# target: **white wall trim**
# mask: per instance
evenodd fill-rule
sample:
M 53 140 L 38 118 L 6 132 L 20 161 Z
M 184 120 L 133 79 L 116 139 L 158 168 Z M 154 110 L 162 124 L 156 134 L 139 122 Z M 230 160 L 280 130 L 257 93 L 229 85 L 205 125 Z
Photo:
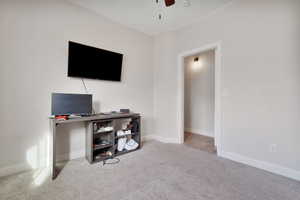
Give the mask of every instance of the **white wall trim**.
M 299 171 L 278 165 L 271 163 L 263 161 L 256 160 L 239 154 L 228 152 L 220 151 L 219 156 L 233 161 L 261 169 L 275 174 L 280 175 L 296 180 L 300 181 L 300 171 Z M 0 177 L 6 176 L 22 172 L 28 171 L 33 169 L 26 163 L 22 163 L 14 165 L 0 168 Z M 83 157 L 85 154 L 85 149 L 79 150 L 71 153 L 59 155 L 57 157 L 59 161 L 74 159 Z M 165 143 L 173 143 L 177 144 L 181 142 L 176 138 L 166 138 L 155 135 L 148 135 L 143 137 L 143 141 L 152 140 L 156 140 Z
M 146 135 L 148 136 L 144 136 L 142 140 L 144 141 L 151 140 L 156 140 L 163 143 L 169 143 L 180 144 L 180 140 L 179 142 L 178 138 L 167 138 L 156 135 Z
M 208 132 L 200 130 L 201 129 L 188 128 L 184 128 L 184 131 L 187 132 L 196 134 L 210 137 L 215 137 L 213 135 L 208 133 Z
M 229 152 L 219 151 L 219 156 L 230 160 L 250 166 L 263 170 L 279 175 L 296 180 L 300 181 L 300 171 L 299 171 L 282 166 L 267 162 L 263 161 L 256 160 L 239 154 Z M 165 143 L 181 143 L 175 138 L 165 138 L 155 135 L 148 135 L 150 136 L 145 136 L 143 139 L 144 141 L 149 140 L 156 140 Z
M 11 175 L 19 173 L 36 169 L 45 167 L 48 165 L 46 164 L 47 162 L 45 158 L 44 160 L 40 162 L 43 164 L 36 168 L 33 168 L 27 163 L 26 162 L 8 166 L 0 168 L 0 177 L 8 176 Z M 69 153 L 58 155 L 57 156 L 57 161 L 62 161 L 75 159 L 84 157 L 85 155 L 85 149 L 81 149 L 83 150 L 74 151 Z
M 69 153 L 58 155 L 57 156 L 57 161 L 63 161 L 75 159 L 85 157 L 85 149 L 80 149 L 82 150 L 73 151 Z
M 256 160 L 239 154 L 229 152 L 225 152 L 223 151 L 221 152 L 220 152 L 219 156 L 236 162 L 241 163 L 260 169 L 279 175 L 280 175 L 296 180 L 300 181 L 300 171 L 299 171 L 285 167 L 271 163 L 263 161 Z
M 11 175 L 15 174 L 32 170 L 34 170 L 28 163 L 24 162 L 25 163 L 20 163 L 18 164 L 7 166 L 0 168 L 0 177 L 8 176 Z M 80 149 L 82 150 L 73 151 L 69 153 L 61 154 L 56 156 L 58 162 L 59 161 L 63 161 L 75 159 L 85 157 L 85 149 Z M 147 136 L 143 136 L 142 139 L 143 141 L 148 140 L 156 140 L 165 143 L 179 143 L 176 139 L 172 138 L 165 138 L 154 135 L 145 135 Z M 44 163 L 46 164 L 41 166 L 38 168 L 46 167 L 47 160 L 45 159 L 40 163 Z
M 184 52 L 178 55 L 178 85 L 177 89 L 178 95 L 178 103 L 177 107 L 178 113 L 178 121 L 177 121 L 179 125 L 178 132 L 177 136 L 180 143 L 184 143 L 184 58 L 188 56 L 194 55 L 208 50 L 215 50 L 215 98 L 214 129 L 214 133 L 218 156 L 222 149 L 222 144 L 221 140 L 222 136 L 221 131 L 222 130 L 221 125 L 222 116 L 221 101 L 221 42 L 217 42 L 211 44 L 205 45 L 199 48 Z
M 21 164 L 17 164 L 4 167 L 0 168 L 0 177 L 2 177 L 18 173 L 28 171 L 32 169 L 27 163 L 19 163 Z

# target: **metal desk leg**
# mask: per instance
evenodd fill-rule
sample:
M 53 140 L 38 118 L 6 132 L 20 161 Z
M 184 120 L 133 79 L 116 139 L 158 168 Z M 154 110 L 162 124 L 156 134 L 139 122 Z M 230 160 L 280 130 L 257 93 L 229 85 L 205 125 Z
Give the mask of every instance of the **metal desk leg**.
M 51 124 L 52 133 L 51 138 L 51 142 L 52 144 L 50 146 L 51 150 L 49 151 L 51 152 L 50 155 L 50 165 L 52 177 L 52 179 L 55 179 L 57 175 L 56 166 L 56 127 L 57 125 L 54 119 L 53 121 L 52 119 Z

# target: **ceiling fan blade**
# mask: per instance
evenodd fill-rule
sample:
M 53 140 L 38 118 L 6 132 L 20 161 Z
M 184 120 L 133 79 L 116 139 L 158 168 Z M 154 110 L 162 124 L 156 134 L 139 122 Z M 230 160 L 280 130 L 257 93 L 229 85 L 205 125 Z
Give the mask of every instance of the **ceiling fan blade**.
M 175 5 L 175 0 L 165 0 L 165 3 L 167 7 L 172 6 L 174 3 Z

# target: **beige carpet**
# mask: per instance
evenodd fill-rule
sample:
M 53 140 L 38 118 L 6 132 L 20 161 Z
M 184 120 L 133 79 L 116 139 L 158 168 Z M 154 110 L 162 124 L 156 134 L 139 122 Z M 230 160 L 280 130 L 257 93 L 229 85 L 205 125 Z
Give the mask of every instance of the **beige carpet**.
M 197 134 L 192 133 L 188 132 L 185 132 L 184 139 L 184 144 L 197 149 L 211 153 L 216 153 L 215 143 L 214 142 L 214 138 Z
M 72 200 L 96 200 L 101 199 L 112 200 L 196 200 L 297 200 L 300 196 L 300 183 L 286 178 L 224 159 L 219 158 L 215 155 L 182 145 L 170 144 L 166 144 L 152 141 L 146 143 L 142 149 L 136 152 L 126 155 L 120 157 L 121 161 L 119 164 L 102 166 L 101 164 L 90 165 L 83 159 L 73 160 L 67 163 L 56 180 L 52 181 L 47 177 L 44 183 L 40 177 L 41 173 L 28 172 L 0 179 L 0 199 L 3 200 Z

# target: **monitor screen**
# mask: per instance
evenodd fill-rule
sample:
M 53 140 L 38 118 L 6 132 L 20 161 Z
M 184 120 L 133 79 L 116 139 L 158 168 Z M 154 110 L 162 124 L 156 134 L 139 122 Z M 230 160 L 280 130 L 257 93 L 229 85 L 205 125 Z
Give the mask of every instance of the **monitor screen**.
M 88 46 L 70 41 L 69 44 L 68 70 L 68 77 L 75 77 L 95 79 L 115 81 L 121 81 L 121 77 L 123 56 L 122 54 L 113 52 L 106 50 Z
M 80 115 L 91 115 L 92 113 L 92 95 L 88 94 L 72 94 L 56 93 L 52 93 L 52 101 L 51 114 L 54 115 L 69 115 L 73 114 Z

